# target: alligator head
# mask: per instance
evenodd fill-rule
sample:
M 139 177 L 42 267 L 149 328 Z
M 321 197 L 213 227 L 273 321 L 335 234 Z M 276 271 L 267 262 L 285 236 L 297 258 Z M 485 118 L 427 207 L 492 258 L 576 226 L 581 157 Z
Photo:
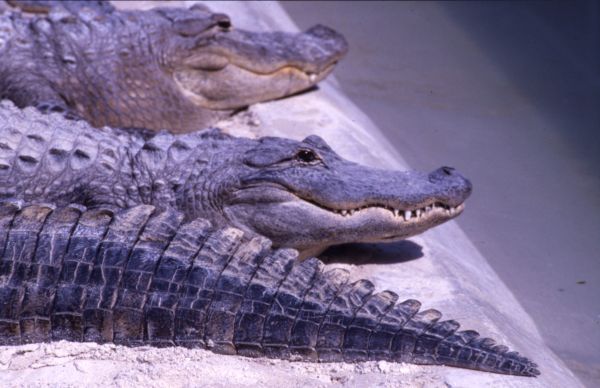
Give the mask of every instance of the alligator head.
M 236 29 L 227 15 L 210 12 L 202 5 L 195 5 L 190 8 L 157 8 L 145 11 L 120 11 L 86 2 L 44 3 L 37 7 L 48 14 L 28 19 L 29 27 L 15 29 L 15 41 L 22 40 L 33 44 L 23 45 L 11 44 L 0 62 L 0 98 L 12 99 L 19 107 L 35 106 L 43 110 L 68 112 L 67 116 L 83 118 L 96 127 L 144 128 L 157 131 L 166 128 L 175 133 L 189 132 L 206 127 L 242 108 L 254 103 L 280 98 L 308 89 L 328 75 L 347 50 L 347 43 L 340 34 L 324 26 L 316 26 L 303 33 L 267 32 L 254 32 Z M 28 11 L 40 1 L 13 2 Z M 43 54 L 35 50 L 38 46 L 50 52 Z
M 310 136 L 300 142 L 287 139 L 268 137 L 260 139 L 256 145 L 239 156 L 238 178 L 225 184 L 214 183 L 222 189 L 215 197 L 220 198 L 222 209 L 228 223 L 270 238 L 276 246 L 293 247 L 307 255 L 316 253 L 331 245 L 352 242 L 387 242 L 407 238 L 458 216 L 464 210 L 464 202 L 473 190 L 470 182 L 450 167 L 443 167 L 428 174 L 410 171 L 393 171 L 366 167 L 341 158 L 319 136 Z
M 330 73 L 335 65 L 347 52 L 347 43 L 341 35 L 329 28 L 319 25 L 313 27 L 303 33 L 295 34 L 280 32 L 252 32 L 234 28 L 228 15 L 207 12 L 202 6 L 195 5 L 188 11 L 176 9 L 163 9 L 157 11 L 172 22 L 171 34 L 178 34 L 177 39 L 171 39 L 176 45 L 167 66 L 171 68 L 174 80 L 183 94 L 200 107 L 217 110 L 233 110 L 254 103 L 283 97 L 310 88 Z

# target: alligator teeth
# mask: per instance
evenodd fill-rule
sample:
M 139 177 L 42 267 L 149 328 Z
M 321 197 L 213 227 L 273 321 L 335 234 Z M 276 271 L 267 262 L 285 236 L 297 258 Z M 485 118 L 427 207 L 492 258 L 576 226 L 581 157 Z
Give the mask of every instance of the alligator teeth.
M 408 221 L 414 218 L 420 219 L 421 218 L 429 217 L 431 211 L 442 211 L 442 214 L 453 215 L 459 211 L 459 206 L 455 207 L 438 203 L 432 203 L 432 204 L 413 210 L 403 210 L 384 205 L 368 205 L 353 209 L 344 209 L 342 210 L 332 209 L 333 212 L 342 216 L 352 216 L 361 210 L 371 208 L 382 208 L 391 211 L 394 217 L 403 217 L 404 221 Z

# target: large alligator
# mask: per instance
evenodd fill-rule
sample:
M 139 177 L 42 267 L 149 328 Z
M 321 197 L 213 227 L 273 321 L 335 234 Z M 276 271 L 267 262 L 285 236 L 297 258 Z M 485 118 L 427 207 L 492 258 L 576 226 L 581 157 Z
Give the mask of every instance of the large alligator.
M 43 111 L 60 111 L 70 118 L 82 118 L 96 127 L 105 126 L 154 130 L 166 129 L 179 133 L 202 129 L 237 110 L 254 103 L 284 97 L 311 87 L 328 75 L 347 50 L 347 43 L 340 34 L 324 26 L 316 26 L 303 33 L 266 32 L 262 33 L 234 29 L 228 15 L 209 12 L 204 6 L 194 5 L 189 9 L 161 8 L 145 11 L 118 11 L 105 1 L 75 2 L 10 1 L 27 12 L 6 11 L 0 14 L 0 99 L 9 98 L 20 107 L 34 106 Z M 28 12 L 42 12 L 32 16 Z
M 375 293 L 373 284 L 364 279 L 349 284 L 348 274 L 341 270 L 326 271 L 317 259 L 298 260 L 296 251 L 289 249 L 272 250 L 268 240 L 258 236 L 249 236 L 239 229 L 213 226 L 202 218 L 183 224 L 184 214 L 172 210 L 158 211 L 153 206 L 143 205 L 116 212 L 110 209 L 87 210 L 79 205 L 56 208 L 50 205 L 21 206 L 18 202 L 0 203 L 0 344 L 7 345 L 55 340 L 110 342 L 132 346 L 140 345 L 202 347 L 221 353 L 322 362 L 380 360 L 452 366 L 513 375 L 534 376 L 539 374 L 536 364 L 472 330 L 458 331 L 459 324 L 454 320 L 440 321 L 441 315 L 437 310 L 419 311 L 420 303 L 414 299 L 398 303 L 398 296 L 390 291 Z
M 179 135 L 162 132 L 147 141 L 136 133 L 107 128 L 95 129 L 83 121 L 70 121 L 57 114 L 44 115 L 31 108 L 20 110 L 6 100 L 0 104 L 0 198 L 22 199 L 28 203 L 46 201 L 62 206 L 73 202 L 88 206 L 109 205 L 125 208 L 141 204 L 150 204 L 163 208 L 169 207 L 183 211 L 188 221 L 201 216 L 219 226 L 232 225 L 250 233 L 267 237 L 278 247 L 290 247 L 302 251 L 302 257 L 314 254 L 331 245 L 349 242 L 378 242 L 404 239 L 460 215 L 471 190 L 471 183 L 452 168 L 443 167 L 428 174 L 411 171 L 392 171 L 365 167 L 341 158 L 319 136 L 310 136 L 302 141 L 271 137 L 257 139 L 237 138 L 215 130 Z

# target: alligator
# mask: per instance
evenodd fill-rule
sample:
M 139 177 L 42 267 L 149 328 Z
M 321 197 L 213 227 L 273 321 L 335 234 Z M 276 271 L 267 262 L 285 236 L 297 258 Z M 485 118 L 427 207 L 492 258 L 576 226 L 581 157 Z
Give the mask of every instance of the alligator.
M 138 133 L 109 128 L 95 129 L 84 121 L 69 121 L 57 113 L 43 114 L 32 108 L 20 110 L 7 100 L 0 104 L 0 199 L 21 199 L 28 203 L 46 201 L 62 206 L 75 202 L 89 207 L 108 205 L 124 208 L 142 204 L 181 210 L 188 220 L 204 217 L 219 226 L 230 225 L 250 233 L 267 237 L 277 246 L 300 250 L 303 257 L 317 254 L 328 246 L 351 242 L 384 242 L 404 239 L 458 216 L 464 210 L 464 202 L 471 192 L 471 183 L 453 168 L 442 167 L 428 174 L 414 171 L 395 171 L 366 167 L 340 158 L 321 137 L 312 135 L 301 141 L 272 137 L 254 139 L 233 137 L 214 129 L 179 135 L 162 132 L 147 140 Z
M 472 330 L 458 331 L 460 325 L 454 320 L 440 321 L 441 312 L 431 309 L 419 312 L 420 303 L 415 300 L 398 301 L 398 295 L 389 291 L 375 293 L 373 284 L 366 279 L 348 283 L 348 273 L 340 269 L 326 270 L 318 259 L 297 260 L 297 251 L 290 249 L 273 249 L 268 238 L 246 234 L 238 228 L 217 226 L 201 217 L 186 223 L 184 213 L 171 209 L 160 210 L 150 205 L 139 205 L 123 210 L 110 208 L 87 209 L 78 204 L 61 207 L 45 204 L 23 206 L 18 200 L 0 203 L 0 346 L 54 340 L 112 342 L 129 346 L 141 345 L 199 347 L 225 354 L 321 362 L 351 362 L 378 360 L 452 366 L 513 375 L 536 376 L 540 374 L 536 364 Z
M 41 1 L 8 1 L 22 10 L 0 12 L 0 99 L 11 99 L 18 107 L 33 106 L 45 112 L 61 112 L 70 119 L 84 119 L 96 127 L 108 126 L 156 131 L 167 129 L 178 134 L 205 128 L 251 104 L 283 97 L 308 89 L 327 76 L 347 51 L 347 44 L 343 36 L 328 27 L 317 25 L 303 33 L 267 32 L 253 32 L 233 28 L 230 18 L 225 14 L 209 12 L 205 6 L 197 4 L 188 9 L 174 8 L 159 8 L 143 11 L 116 10 L 106 1 L 45 2 Z

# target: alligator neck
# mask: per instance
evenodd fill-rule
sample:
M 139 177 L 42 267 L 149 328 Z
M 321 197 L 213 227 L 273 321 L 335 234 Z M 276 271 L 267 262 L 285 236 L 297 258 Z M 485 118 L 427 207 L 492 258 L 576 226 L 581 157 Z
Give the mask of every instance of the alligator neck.
M 135 188 L 129 196 L 128 205 L 135 203 L 151 204 L 159 208 L 171 208 L 186 209 L 186 218 L 205 217 L 218 222 L 223 217 L 222 210 L 223 197 L 219 195 L 219 188 L 227 185 L 227 179 L 234 179 L 238 176 L 230 170 L 236 165 L 230 161 L 242 152 L 243 144 L 253 140 L 233 138 L 211 129 L 197 133 L 182 135 L 174 135 L 164 132 L 147 141 L 131 158 L 132 174 Z

